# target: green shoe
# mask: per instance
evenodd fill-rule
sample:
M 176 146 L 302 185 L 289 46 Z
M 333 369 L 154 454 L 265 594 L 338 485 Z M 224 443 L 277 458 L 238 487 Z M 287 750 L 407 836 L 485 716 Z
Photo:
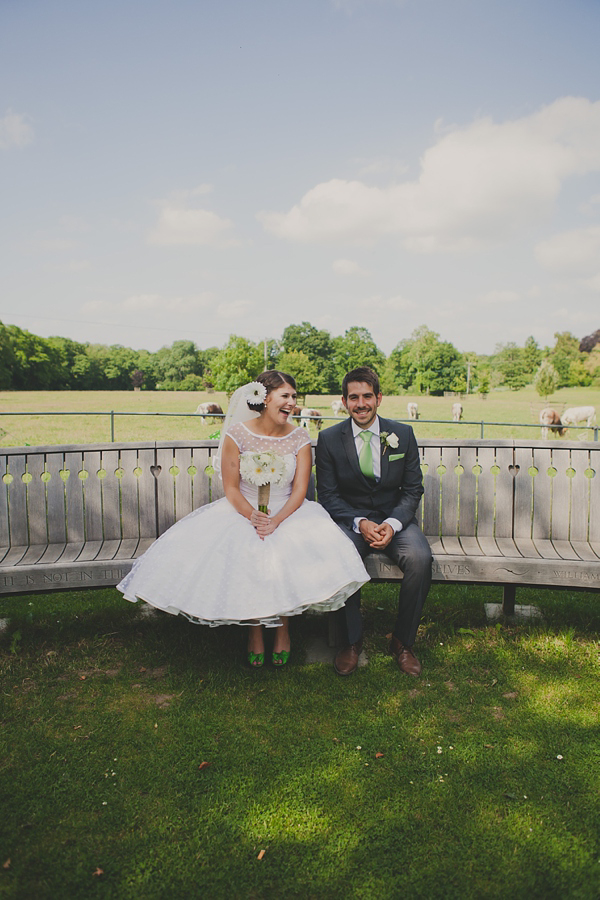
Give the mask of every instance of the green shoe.
M 252 668 L 261 668 L 264 664 L 264 652 L 260 653 L 255 653 L 248 651 L 247 657 L 249 666 Z
M 275 667 L 281 667 L 287 664 L 290 656 L 290 651 L 284 651 L 278 652 L 273 652 L 272 657 L 272 662 Z

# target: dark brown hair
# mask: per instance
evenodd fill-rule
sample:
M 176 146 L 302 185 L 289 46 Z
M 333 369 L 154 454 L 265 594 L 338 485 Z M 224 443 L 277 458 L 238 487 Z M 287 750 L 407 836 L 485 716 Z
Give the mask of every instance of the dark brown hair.
M 297 389 L 295 379 L 289 374 L 276 370 L 266 370 L 256 377 L 255 381 L 264 385 L 267 391 L 267 395 L 272 391 L 287 383 L 295 390 Z M 258 412 L 265 410 L 265 403 L 251 403 L 248 400 L 248 405 L 251 410 Z
M 379 396 L 380 390 L 380 385 L 379 378 L 376 372 L 368 367 L 358 367 L 347 373 L 344 377 L 342 385 L 342 394 L 346 400 L 348 396 L 348 384 L 352 382 L 368 383 L 373 389 L 374 394 Z

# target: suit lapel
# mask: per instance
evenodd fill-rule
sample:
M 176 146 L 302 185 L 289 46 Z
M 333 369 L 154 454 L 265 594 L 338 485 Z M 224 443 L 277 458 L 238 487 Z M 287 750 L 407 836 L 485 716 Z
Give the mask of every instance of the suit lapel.
M 379 417 L 380 437 L 380 483 L 384 484 L 387 478 L 389 471 L 389 447 L 384 454 L 384 445 L 381 440 L 381 434 L 383 431 L 390 432 L 391 430 L 390 426 L 387 421 Z

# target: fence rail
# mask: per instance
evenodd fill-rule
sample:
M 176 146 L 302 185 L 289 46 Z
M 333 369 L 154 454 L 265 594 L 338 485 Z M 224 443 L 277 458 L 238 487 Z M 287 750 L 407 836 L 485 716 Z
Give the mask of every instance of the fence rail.
M 0 411 L 0 417 L 25 416 L 103 416 L 110 417 L 110 441 L 115 443 L 115 420 L 117 416 L 178 417 L 184 418 L 217 419 L 224 419 L 226 414 L 200 414 L 194 413 L 126 411 L 111 410 L 107 411 Z M 512 427 L 540 429 L 542 425 L 517 422 L 498 422 L 479 420 L 462 420 L 458 422 L 451 420 L 423 419 L 413 419 L 406 418 L 394 420 L 399 422 L 414 425 L 416 423 L 453 425 L 458 427 L 475 425 L 480 427 L 480 438 L 485 439 L 485 427 Z M 594 441 L 598 442 L 599 425 L 592 426 L 580 425 L 568 426 L 560 426 L 569 429 L 592 431 Z M 329 421 L 340 422 L 340 417 L 329 416 L 306 417 L 315 422 Z

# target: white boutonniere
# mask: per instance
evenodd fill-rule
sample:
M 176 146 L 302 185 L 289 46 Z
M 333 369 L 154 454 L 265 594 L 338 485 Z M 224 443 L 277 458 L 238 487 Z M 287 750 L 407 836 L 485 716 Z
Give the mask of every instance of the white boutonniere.
M 382 448 L 382 455 L 385 455 L 387 449 L 389 448 L 396 449 L 399 444 L 399 440 L 398 436 L 394 433 L 385 432 L 381 432 L 380 436 L 380 440 Z

